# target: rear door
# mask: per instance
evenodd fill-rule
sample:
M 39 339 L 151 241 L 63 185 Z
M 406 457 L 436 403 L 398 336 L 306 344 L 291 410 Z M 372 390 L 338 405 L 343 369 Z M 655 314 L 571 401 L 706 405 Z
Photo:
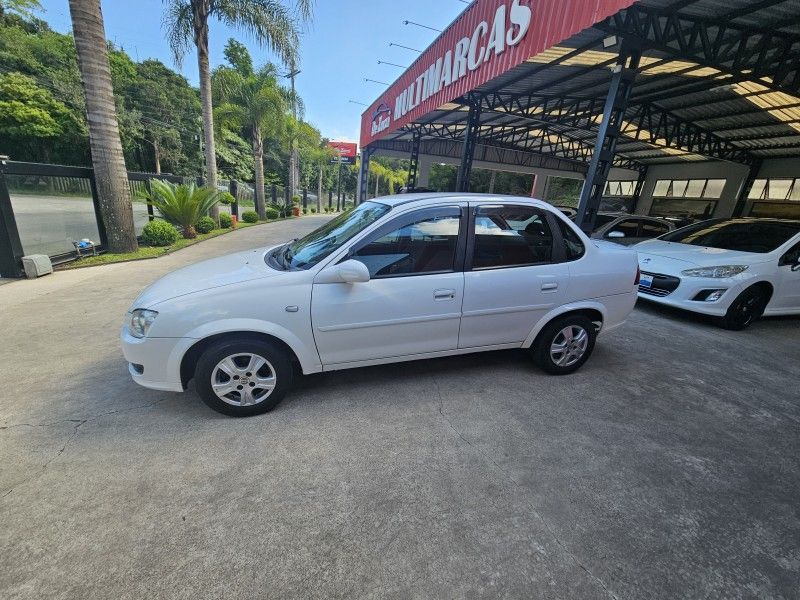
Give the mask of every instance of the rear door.
M 568 269 L 563 262 L 564 247 L 559 229 L 546 210 L 534 206 L 503 204 L 471 205 L 464 279 L 464 304 L 458 346 L 464 348 L 522 343 L 534 326 L 550 309 L 563 302 L 569 280 Z
M 466 228 L 466 206 L 452 206 L 420 209 L 397 217 L 354 246 L 342 260 L 353 259 L 363 262 L 370 270 L 371 280 L 364 283 L 314 283 L 312 299 L 312 319 L 315 339 L 323 366 L 451 350 L 457 347 L 464 283 L 462 271 Z

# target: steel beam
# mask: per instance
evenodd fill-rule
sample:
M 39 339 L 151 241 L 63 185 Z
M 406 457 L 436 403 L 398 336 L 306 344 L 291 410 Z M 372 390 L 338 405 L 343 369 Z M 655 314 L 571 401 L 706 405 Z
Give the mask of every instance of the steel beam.
M 614 69 L 609 88 L 594 150 L 579 201 L 576 223 L 587 233 L 593 229 L 597 211 L 600 205 L 607 181 L 608 174 L 613 164 L 617 141 L 620 136 L 629 97 L 638 71 L 641 52 L 639 48 L 629 46 L 629 42 L 623 39 L 617 63 Z
M 657 50 L 738 76 L 746 72 L 749 79 L 761 82 L 770 89 L 796 95 L 800 89 L 800 36 L 773 29 L 744 26 L 722 20 L 706 19 L 679 12 L 671 13 L 661 9 L 636 3 L 610 17 L 595 27 L 607 33 L 617 35 L 629 41 L 635 39 L 645 47 Z

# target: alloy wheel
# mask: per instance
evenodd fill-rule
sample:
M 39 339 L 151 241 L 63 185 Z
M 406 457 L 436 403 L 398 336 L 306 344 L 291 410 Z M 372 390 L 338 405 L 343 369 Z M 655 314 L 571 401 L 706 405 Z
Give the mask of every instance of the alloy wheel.
M 239 353 L 228 356 L 221 360 L 212 371 L 211 380 L 212 389 L 219 399 L 233 406 L 247 406 L 259 404 L 271 395 L 276 386 L 276 372 L 271 363 L 263 357 L 253 353 Z
M 553 363 L 558 366 L 563 367 L 568 367 L 573 365 L 579 361 L 586 352 L 589 342 L 589 334 L 583 327 L 576 325 L 568 325 L 558 332 L 553 341 L 550 348 L 550 356 Z

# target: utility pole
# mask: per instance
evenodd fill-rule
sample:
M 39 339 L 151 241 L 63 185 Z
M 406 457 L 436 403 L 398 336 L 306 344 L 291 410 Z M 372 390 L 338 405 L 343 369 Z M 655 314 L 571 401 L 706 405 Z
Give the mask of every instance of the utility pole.
M 297 146 L 297 140 L 295 135 L 291 138 L 290 159 L 289 187 L 291 191 L 291 196 L 295 196 L 295 192 L 299 185 L 299 152 Z M 284 76 L 290 78 L 292 98 L 292 108 L 294 120 L 297 124 L 298 114 L 296 97 L 295 78 L 302 71 L 297 68 L 293 61 L 290 67 L 290 72 Z

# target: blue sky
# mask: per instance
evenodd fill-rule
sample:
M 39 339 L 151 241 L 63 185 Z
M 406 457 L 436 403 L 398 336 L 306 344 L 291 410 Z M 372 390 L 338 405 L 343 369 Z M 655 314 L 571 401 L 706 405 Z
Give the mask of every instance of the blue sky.
M 297 79 L 297 86 L 307 105 L 306 119 L 318 127 L 324 136 L 334 139 L 357 141 L 363 107 L 347 101 L 354 100 L 369 104 L 383 91 L 384 86 L 363 81 L 365 77 L 390 83 L 403 72 L 397 67 L 377 64 L 378 59 L 409 66 L 418 53 L 388 45 L 393 42 L 422 50 L 437 36 L 437 32 L 402 23 L 409 20 L 440 29 L 444 28 L 468 5 L 459 0 L 317 0 L 314 20 L 303 36 L 301 72 Z M 123 48 L 135 59 L 156 58 L 175 68 L 161 25 L 163 6 L 162 0 L 102 0 L 107 37 Z M 256 65 L 275 59 L 271 54 L 236 32 L 214 21 L 211 27 L 211 53 L 212 67 L 224 62 L 222 51 L 228 37 L 235 37 L 250 47 Z M 71 28 L 67 0 L 40 0 L 45 12 L 41 15 L 57 31 L 67 32 Z M 180 70 L 192 84 L 197 85 L 197 65 L 193 55 L 188 55 Z

